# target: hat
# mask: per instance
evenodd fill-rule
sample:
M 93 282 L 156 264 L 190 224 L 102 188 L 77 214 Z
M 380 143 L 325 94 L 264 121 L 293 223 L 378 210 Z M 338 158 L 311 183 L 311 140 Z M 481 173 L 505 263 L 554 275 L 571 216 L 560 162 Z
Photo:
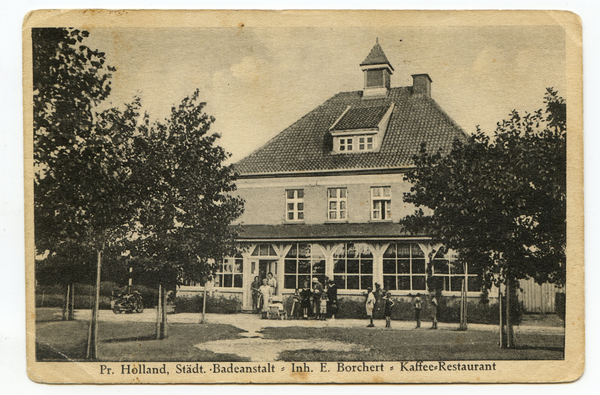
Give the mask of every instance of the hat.
M 318 282 L 319 281 L 317 277 L 314 277 L 312 280 L 312 282 Z

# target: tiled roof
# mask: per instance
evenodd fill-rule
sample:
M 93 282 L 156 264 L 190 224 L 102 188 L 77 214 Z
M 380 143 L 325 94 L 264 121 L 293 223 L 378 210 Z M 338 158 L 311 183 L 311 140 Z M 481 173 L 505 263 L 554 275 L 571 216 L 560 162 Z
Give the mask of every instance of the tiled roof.
M 377 42 L 365 60 L 359 65 L 361 66 L 376 65 L 385 64 L 389 65 L 392 70 L 394 70 L 387 58 L 381 46 Z
M 332 224 L 316 224 L 312 225 L 304 224 L 260 225 L 243 225 L 238 240 L 246 241 L 267 239 L 271 240 L 306 239 L 337 240 L 338 239 L 356 239 L 377 237 L 379 239 L 396 239 L 406 237 L 419 237 L 424 235 L 412 235 L 408 233 L 404 227 L 397 223 L 354 223 Z
M 335 125 L 332 130 L 344 130 L 361 129 L 376 128 L 388 109 L 389 109 L 389 106 L 374 106 L 376 107 L 354 108 L 350 108 Z
M 464 132 L 439 106 L 432 98 L 426 95 L 412 95 L 412 87 L 398 87 L 389 90 L 387 97 L 362 100 L 362 91 L 346 92 L 337 94 L 310 112 L 280 133 L 260 148 L 236 164 L 235 168 L 240 175 L 299 172 L 380 169 L 403 167 L 412 165 L 412 156 L 418 153 L 421 143 L 426 142 L 429 151 L 436 151 L 441 148 L 448 153 L 454 140 L 467 138 Z M 332 153 L 332 139 L 329 129 L 349 106 L 359 112 L 363 109 L 376 107 L 387 108 L 393 103 L 395 104 L 379 151 L 344 154 Z M 363 110 L 369 112 L 374 110 Z

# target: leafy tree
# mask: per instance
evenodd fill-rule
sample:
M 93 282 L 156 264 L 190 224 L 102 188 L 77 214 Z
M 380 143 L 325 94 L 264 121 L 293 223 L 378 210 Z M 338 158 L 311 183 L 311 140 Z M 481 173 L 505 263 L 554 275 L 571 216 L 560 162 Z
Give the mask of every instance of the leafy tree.
M 413 184 L 410 193 L 405 194 L 404 201 L 420 207 L 415 214 L 402 221 L 411 231 L 428 231 L 434 241 L 458 252 L 460 261 L 483 276 L 485 286 L 504 284 L 513 289 L 517 279 L 532 278 L 539 283 L 550 282 L 564 284 L 566 271 L 565 265 L 566 229 L 566 102 L 549 88 L 545 96 L 546 109 L 523 115 L 514 110 L 508 119 L 498 123 L 494 136 L 490 138 L 480 130 L 467 142 L 455 141 L 451 150 L 446 156 L 442 152 L 428 153 L 424 144 L 419 154 L 414 157 L 415 166 L 404 178 Z M 421 207 L 429 209 L 426 214 Z
M 215 144 L 220 135 L 208 133 L 214 118 L 204 112 L 205 103 L 199 101 L 197 90 L 192 96 L 184 99 L 179 106 L 172 108 L 171 116 L 163 122 L 150 123 L 146 121 L 134 143 L 140 169 L 135 169 L 131 182 L 139 185 L 137 189 L 144 192 L 138 198 L 137 237 L 132 244 L 132 256 L 148 270 L 160 273 L 156 278 L 162 290 L 175 288 L 176 283 L 187 280 L 203 283 L 216 271 L 216 263 L 226 256 L 233 256 L 236 252 L 235 238 L 238 234 L 238 229 L 229 225 L 243 212 L 243 200 L 229 194 L 236 190 L 235 183 L 236 175 L 231 166 L 224 166 L 223 162 L 230 156 L 223 148 Z M 157 337 L 164 337 L 164 332 Z
M 77 258 L 64 253 L 74 245 L 94 251 L 97 258 L 97 292 L 99 287 L 103 252 L 107 246 L 123 237 L 135 212 L 130 203 L 133 196 L 128 179 L 131 175 L 130 150 L 137 124 L 139 101 L 135 101 L 124 110 L 109 109 L 97 114 L 95 109 L 110 93 L 110 73 L 116 69 L 105 66 L 105 55 L 82 44 L 88 33 L 79 29 L 33 29 L 34 137 L 34 165 L 36 169 L 34 191 L 36 248 L 38 252 L 61 260 L 68 265 L 77 265 Z M 96 358 L 98 291 L 91 322 L 88 351 L 89 358 Z

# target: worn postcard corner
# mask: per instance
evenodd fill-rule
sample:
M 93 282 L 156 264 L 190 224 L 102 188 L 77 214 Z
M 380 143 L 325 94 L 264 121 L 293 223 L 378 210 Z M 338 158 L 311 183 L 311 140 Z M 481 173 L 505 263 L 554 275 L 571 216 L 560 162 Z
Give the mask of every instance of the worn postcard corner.
M 40 383 L 550 383 L 576 381 L 584 371 L 583 128 L 581 19 L 565 11 L 224 11 L 40 10 L 26 15 L 23 27 L 24 134 L 27 300 L 27 350 L 29 378 Z

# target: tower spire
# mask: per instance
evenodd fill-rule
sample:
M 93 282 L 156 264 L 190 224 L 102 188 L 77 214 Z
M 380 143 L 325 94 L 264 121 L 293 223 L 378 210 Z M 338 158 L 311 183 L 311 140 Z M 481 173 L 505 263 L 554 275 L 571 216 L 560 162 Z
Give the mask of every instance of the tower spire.
M 380 45 L 377 36 L 375 44 L 366 58 L 360 65 L 360 66 L 364 73 L 364 81 L 363 98 L 386 96 L 388 91 L 390 88 L 390 77 L 394 70 Z

